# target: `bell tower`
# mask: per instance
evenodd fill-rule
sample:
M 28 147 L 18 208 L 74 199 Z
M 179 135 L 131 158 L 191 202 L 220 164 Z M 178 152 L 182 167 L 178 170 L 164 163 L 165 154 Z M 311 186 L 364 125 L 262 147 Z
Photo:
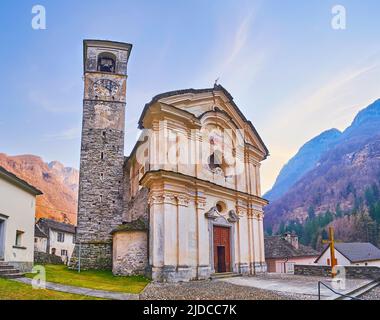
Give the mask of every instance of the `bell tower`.
M 112 269 L 112 237 L 110 233 L 114 228 L 122 223 L 123 197 L 123 182 L 124 142 L 126 93 L 127 65 L 132 46 L 131 44 L 98 40 L 84 40 L 84 88 L 83 111 L 82 133 L 80 163 L 80 173 L 78 207 L 78 222 L 76 234 L 76 244 L 70 264 L 71 268 L 77 268 L 79 255 L 82 269 Z

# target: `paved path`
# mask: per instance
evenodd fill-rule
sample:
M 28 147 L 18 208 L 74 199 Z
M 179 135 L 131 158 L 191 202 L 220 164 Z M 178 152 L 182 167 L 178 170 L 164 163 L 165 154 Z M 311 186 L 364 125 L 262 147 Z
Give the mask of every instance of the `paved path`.
M 311 297 L 313 296 L 316 298 L 318 294 L 318 281 L 321 281 L 331 288 L 333 285 L 331 278 L 325 278 L 311 277 L 288 275 L 273 275 L 269 274 L 265 276 L 247 277 L 231 278 L 218 280 L 241 286 L 244 286 L 258 288 L 266 290 L 272 290 L 276 292 L 291 293 L 306 295 Z M 345 289 L 337 289 L 337 291 L 343 294 L 347 294 L 352 291 L 372 281 L 370 280 L 347 279 Z M 332 299 L 338 296 L 323 286 L 321 288 L 321 295 L 323 299 Z
M 115 292 L 105 291 L 79 287 L 72 286 L 49 282 L 46 282 L 46 289 L 58 291 L 75 294 L 90 296 L 100 298 L 116 300 L 139 300 L 139 294 L 134 294 Z M 16 281 L 31 285 L 33 279 L 25 278 L 13 279 Z

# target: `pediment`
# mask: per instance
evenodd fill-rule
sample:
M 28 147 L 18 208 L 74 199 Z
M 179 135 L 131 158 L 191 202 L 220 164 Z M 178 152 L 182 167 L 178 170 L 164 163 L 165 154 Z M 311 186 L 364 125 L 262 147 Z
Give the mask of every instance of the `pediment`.
M 214 122 L 225 129 L 238 130 L 243 137 L 246 144 L 264 158 L 268 155 L 268 150 L 257 132 L 251 122 L 247 120 L 243 114 L 234 102 L 232 96 L 222 86 L 218 85 L 213 88 L 205 89 L 191 89 L 175 91 L 162 94 L 154 97 L 150 103 L 146 105 L 140 119 L 139 124 L 140 128 L 144 128 L 144 119 L 150 111 L 151 107 L 157 108 L 158 104 L 162 110 L 169 106 L 178 110 L 190 119 L 198 119 L 202 125 Z

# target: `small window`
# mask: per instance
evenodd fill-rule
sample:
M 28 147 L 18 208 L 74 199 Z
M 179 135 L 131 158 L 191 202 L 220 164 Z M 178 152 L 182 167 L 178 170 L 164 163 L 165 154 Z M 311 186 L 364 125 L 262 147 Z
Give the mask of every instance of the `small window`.
M 98 60 L 98 65 L 97 70 L 101 72 L 104 72 L 115 73 L 116 58 L 113 54 L 109 53 L 103 53 L 99 55 Z
M 217 168 L 224 169 L 222 168 L 223 164 L 223 156 L 221 152 L 219 151 L 215 151 L 213 154 L 212 153 L 208 159 L 208 163 L 209 167 L 211 170 L 215 170 Z
M 56 248 L 52 248 L 51 250 L 51 254 L 54 255 L 56 254 Z
M 101 160 L 105 159 L 104 158 L 104 154 L 105 153 L 101 152 Z
M 64 242 L 65 236 L 65 234 L 61 232 L 58 232 L 57 239 L 58 242 Z
M 218 201 L 216 205 L 216 209 L 217 209 L 219 213 L 224 213 L 226 210 L 226 204 L 224 202 L 220 201 Z
M 63 249 L 61 251 L 61 256 L 67 257 L 68 255 L 68 254 L 67 250 Z
M 327 259 L 327 265 L 331 266 L 329 265 L 331 265 L 330 260 L 331 259 Z
M 24 232 L 22 231 L 17 230 L 16 232 L 16 236 L 15 245 L 19 247 L 21 247 L 22 243 L 22 239 Z
M 38 239 L 36 238 L 34 238 L 34 242 L 37 243 Z

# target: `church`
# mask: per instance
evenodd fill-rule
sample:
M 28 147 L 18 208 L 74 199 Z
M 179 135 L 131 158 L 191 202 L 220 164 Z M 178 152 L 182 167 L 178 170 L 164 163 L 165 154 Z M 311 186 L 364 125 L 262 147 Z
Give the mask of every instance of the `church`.
M 112 269 L 115 275 L 143 274 L 156 281 L 171 282 L 207 279 L 214 274 L 230 272 L 245 275 L 253 275 L 266 272 L 263 223 L 263 208 L 268 202 L 261 197 L 260 182 L 260 163 L 268 157 L 268 150 L 252 123 L 247 119 L 234 102 L 232 96 L 223 86 L 215 84 L 213 88 L 177 90 L 156 95 L 143 109 L 138 124 L 141 134 L 130 155 L 126 158 L 124 150 L 127 67 L 132 44 L 98 40 L 84 40 L 84 90 L 78 209 L 78 224 L 76 229 L 75 248 L 69 266 L 74 269 Z

